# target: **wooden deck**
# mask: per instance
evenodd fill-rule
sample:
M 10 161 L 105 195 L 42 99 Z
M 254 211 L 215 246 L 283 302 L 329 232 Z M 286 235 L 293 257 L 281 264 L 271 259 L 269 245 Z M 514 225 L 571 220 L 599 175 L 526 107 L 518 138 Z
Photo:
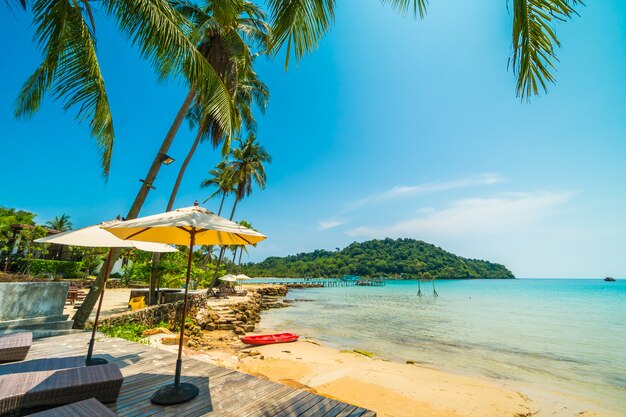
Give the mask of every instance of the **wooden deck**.
M 187 403 L 167 407 L 152 405 L 149 398 L 160 386 L 173 382 L 176 355 L 162 350 L 116 338 L 106 338 L 102 336 L 96 340 L 94 356 L 102 357 L 119 366 L 125 378 L 117 404 L 108 404 L 110 408 L 121 416 L 147 416 L 152 415 L 186 417 L 198 416 L 261 417 L 376 417 L 375 412 L 248 375 L 240 372 L 184 357 L 182 382 L 191 382 L 200 388 L 199 396 Z M 85 356 L 89 333 L 68 335 L 35 340 L 26 360 L 52 357 Z

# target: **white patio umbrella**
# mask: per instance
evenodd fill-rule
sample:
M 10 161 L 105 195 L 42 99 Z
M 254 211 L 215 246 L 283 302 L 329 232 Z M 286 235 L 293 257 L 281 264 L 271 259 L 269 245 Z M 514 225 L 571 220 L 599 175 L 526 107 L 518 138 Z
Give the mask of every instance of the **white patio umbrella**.
M 239 274 L 234 277 L 238 280 L 248 280 L 253 279 L 244 274 Z
M 113 248 L 134 248 L 149 252 L 174 252 L 178 250 L 166 244 L 135 241 L 127 240 L 123 240 L 104 230 L 102 226 L 109 226 L 122 222 L 119 220 L 113 220 L 96 225 L 57 234 L 34 240 L 38 243 L 46 243 L 73 246 L 90 247 L 110 248 L 104 267 L 105 269 L 104 277 L 93 327 L 86 360 L 86 366 L 104 364 L 108 362 L 104 359 L 100 358 L 92 358 L 96 332 L 98 327 L 98 322 L 107 281 L 112 267 L 111 263 Z
M 151 401 L 156 404 L 163 405 L 170 405 L 189 401 L 199 394 L 198 388 L 190 383 L 181 383 L 182 355 L 184 324 L 187 313 L 188 292 L 193 252 L 193 245 L 242 245 L 253 244 L 266 239 L 264 235 L 218 216 L 199 206 L 197 201 L 194 206 L 178 209 L 173 211 L 130 220 L 104 228 L 122 239 L 129 239 L 153 242 L 169 243 L 189 246 L 189 250 L 183 308 L 183 313 L 181 317 L 179 347 L 174 384 L 167 385 L 161 388 L 151 396 Z
M 218 278 L 218 280 L 219 280 L 227 282 L 236 282 L 237 280 L 237 279 L 234 275 L 228 274 L 226 275 Z

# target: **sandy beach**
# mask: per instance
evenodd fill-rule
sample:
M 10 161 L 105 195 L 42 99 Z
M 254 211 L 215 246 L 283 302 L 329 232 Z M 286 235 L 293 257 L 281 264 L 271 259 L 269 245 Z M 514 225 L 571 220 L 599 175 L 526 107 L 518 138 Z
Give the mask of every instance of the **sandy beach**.
M 620 417 L 616 414 L 595 409 L 590 405 L 573 398 L 543 390 L 535 391 L 530 387 L 475 377 L 459 375 L 414 364 L 395 363 L 351 351 L 341 350 L 326 346 L 313 339 L 304 339 L 297 342 L 253 347 L 245 346 L 229 332 L 206 332 L 206 343 L 212 347 L 202 351 L 185 349 L 186 354 L 197 359 L 228 367 L 291 386 L 300 388 L 376 411 L 380 417 L 526 417 L 534 416 L 593 417 Z M 160 348 L 175 351 L 177 347 L 160 344 L 158 340 L 166 335 L 154 335 L 151 343 Z

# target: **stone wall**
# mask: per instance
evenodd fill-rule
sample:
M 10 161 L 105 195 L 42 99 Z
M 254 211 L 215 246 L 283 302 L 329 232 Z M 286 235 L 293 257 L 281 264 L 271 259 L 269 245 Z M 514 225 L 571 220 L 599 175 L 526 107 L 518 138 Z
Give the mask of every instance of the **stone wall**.
M 0 321 L 4 321 L 54 316 L 62 316 L 69 286 L 68 282 L 52 282 L 30 282 L 0 283 Z
M 189 311 L 188 315 L 199 329 L 208 331 L 217 330 L 230 330 L 237 334 L 243 334 L 254 331 L 255 326 L 260 320 L 260 312 L 265 309 L 288 306 L 277 298 L 287 294 L 287 288 L 283 286 L 277 286 L 248 290 L 247 301 L 233 304 L 208 307 L 206 292 L 190 294 Z M 180 323 L 183 305 L 182 300 L 177 302 L 152 306 L 139 310 L 114 315 L 101 320 L 101 324 L 116 326 L 132 322 L 137 322 L 151 328 L 162 322 L 167 323 L 171 326 Z

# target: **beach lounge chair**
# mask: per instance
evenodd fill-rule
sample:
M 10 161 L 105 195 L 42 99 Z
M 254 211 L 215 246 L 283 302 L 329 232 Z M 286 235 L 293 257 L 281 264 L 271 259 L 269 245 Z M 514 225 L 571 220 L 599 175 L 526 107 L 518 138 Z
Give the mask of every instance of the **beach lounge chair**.
M 0 364 L 0 375 L 5 375 L 19 373 L 40 371 L 55 370 L 74 368 L 85 366 L 85 356 L 71 356 L 73 357 L 49 358 L 44 358 L 4 364 Z
M 85 400 L 75 403 L 29 415 L 31 417 L 117 417 L 118 415 L 94 398 Z
M 95 366 L 45 371 L 39 371 L 4 375 L 0 376 L 0 414 L 37 407 L 46 406 L 62 405 L 87 399 L 94 398 L 104 403 L 117 401 L 124 378 L 116 364 L 104 364 Z
M 21 333 L 17 333 L 2 335 L 0 337 L 0 363 L 5 362 L 20 361 L 25 358 L 32 344 L 32 332 L 23 332 Z
M 225 292 L 222 287 L 217 287 L 212 289 L 212 296 L 218 298 L 228 298 L 228 296 Z

